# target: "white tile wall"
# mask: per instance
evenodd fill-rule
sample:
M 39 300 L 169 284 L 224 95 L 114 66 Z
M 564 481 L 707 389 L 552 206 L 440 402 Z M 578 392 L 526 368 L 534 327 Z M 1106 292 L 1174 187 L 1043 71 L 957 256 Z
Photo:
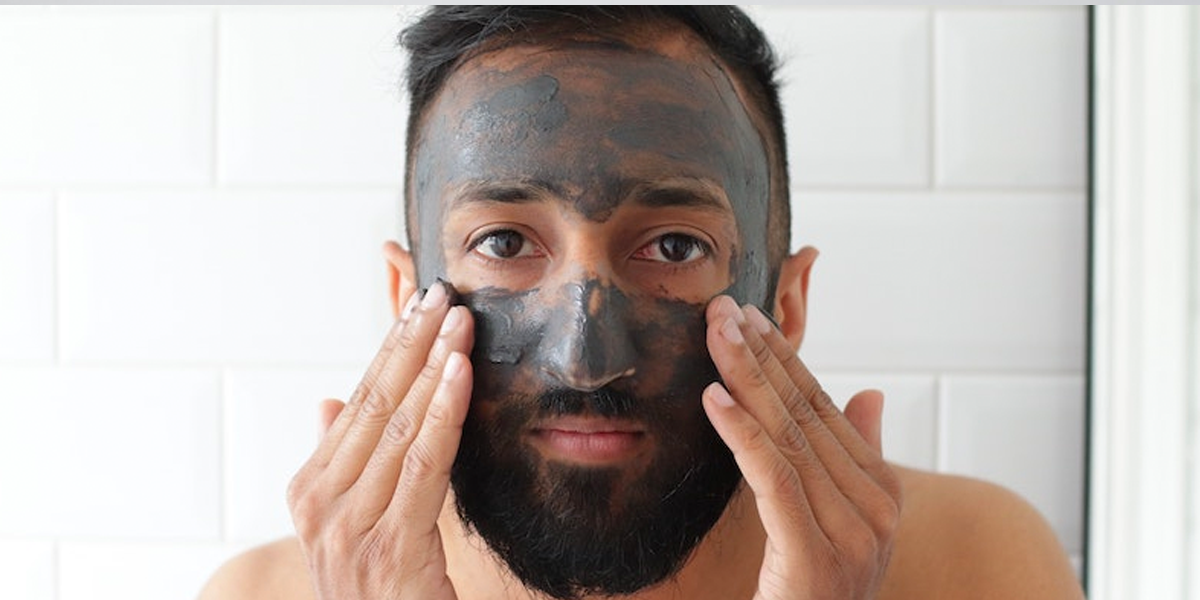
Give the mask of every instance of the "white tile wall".
M 47 193 L 0 193 L 0 360 L 48 361 L 54 359 L 55 311 L 55 233 L 53 196 Z
M 396 7 L 361 7 L 353 11 L 312 7 L 283 11 L 275 9 L 224 10 L 220 20 L 219 149 L 220 178 L 222 182 L 286 183 L 400 184 L 402 174 L 406 108 L 401 91 L 402 60 L 395 40 L 404 12 Z
M 5 488 L 0 497 L 0 536 L 104 536 L 124 538 L 216 539 L 219 534 L 220 454 L 219 387 L 216 373 L 195 370 L 67 369 L 33 367 L 0 369 L 0 476 Z
M 937 382 L 935 377 L 922 375 L 881 374 L 836 374 L 819 376 L 822 387 L 842 409 L 855 393 L 869 388 L 883 391 L 885 398 L 881 436 L 884 457 L 891 462 L 914 468 L 933 470 L 937 468 L 937 423 Z
M 126 542 L 78 542 L 64 544 L 60 550 L 60 569 L 62 582 L 57 600 L 190 600 L 195 598 L 213 572 L 225 561 L 246 548 L 242 545 L 209 543 L 195 544 Z
M 14 540 L 16 541 L 0 541 L 0 597 L 17 600 L 55 600 L 55 558 L 53 542 L 47 541 Z
M 1086 12 L 1079 7 L 1046 8 L 1035 7 L 1026 9 L 966 10 L 945 9 L 937 11 L 936 28 L 937 184 L 945 186 L 982 187 L 1083 187 L 1086 175 L 1087 87 L 1087 59 L 1085 51 L 1087 35 Z
M 989 193 L 937 192 L 929 193 L 805 193 L 794 199 L 794 237 L 797 244 L 812 244 L 822 251 L 811 275 L 809 329 L 802 353 L 815 368 L 872 370 L 903 369 L 987 369 L 1081 371 L 1084 358 L 1086 267 L 1086 199 L 1083 193 Z
M 1076 376 L 964 376 L 947 377 L 944 383 L 942 438 L 946 449 L 943 467 L 950 472 L 975 476 L 999 483 L 1027 498 L 1045 515 L 1071 553 L 1082 551 L 1083 531 L 1079 513 L 1084 497 L 1084 442 L 1085 422 L 1083 377 Z
M 783 96 L 793 183 L 800 186 L 925 186 L 929 183 L 930 139 L 930 11 L 920 7 L 882 10 L 877 8 L 831 9 L 763 6 L 756 11 L 784 61 Z
M 390 321 L 381 242 L 401 236 L 399 197 L 393 191 L 271 191 L 253 192 L 115 192 L 64 194 L 60 201 L 60 333 L 62 357 L 70 361 L 283 361 L 355 363 L 369 358 Z
M 202 183 L 210 179 L 212 154 L 213 60 L 212 11 L 198 9 L 146 10 L 110 9 L 54 12 L 12 11 L 0 18 L 0 81 L 4 81 L 4 93 L 0 95 L 0 183 Z
M 404 113 L 394 35 L 413 7 L 28 7 L 0 8 L 0 314 L 0 598 L 43 600 L 192 598 L 216 565 L 238 550 L 288 533 L 283 487 L 316 442 L 316 403 L 349 394 L 391 320 L 380 243 L 401 233 L 400 193 Z M 1085 7 L 803 7 L 755 7 L 788 62 L 784 76 L 795 188 L 795 247 L 813 243 L 823 251 L 812 278 L 809 330 L 802 354 L 837 401 L 866 386 L 885 390 L 884 453 L 899 463 L 991 478 L 1029 497 L 1076 556 L 1081 549 L 1085 246 L 1084 123 Z
M 225 471 L 226 539 L 260 541 L 282 537 L 292 532 L 292 524 L 285 500 L 286 488 L 291 478 L 318 445 L 318 402 L 327 397 L 346 401 L 361 377 L 361 369 L 265 369 L 261 370 L 231 370 L 225 374 Z

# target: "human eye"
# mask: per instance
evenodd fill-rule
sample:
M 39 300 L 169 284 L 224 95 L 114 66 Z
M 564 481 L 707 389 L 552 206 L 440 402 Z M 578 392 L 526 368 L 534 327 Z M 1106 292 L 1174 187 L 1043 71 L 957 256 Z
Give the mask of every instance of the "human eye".
M 700 239 L 690 235 L 679 233 L 668 233 L 656 238 L 636 251 L 633 258 L 652 261 L 679 264 L 692 262 L 708 256 L 712 253 L 711 245 Z
M 487 258 L 495 260 L 506 260 L 536 255 L 536 246 L 530 242 L 520 232 L 510 229 L 498 229 L 481 234 L 470 243 L 469 250 L 477 253 Z

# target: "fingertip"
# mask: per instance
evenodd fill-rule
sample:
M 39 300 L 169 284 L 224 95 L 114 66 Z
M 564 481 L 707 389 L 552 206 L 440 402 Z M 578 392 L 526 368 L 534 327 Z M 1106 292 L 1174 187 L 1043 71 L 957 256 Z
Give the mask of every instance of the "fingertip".
M 737 405 L 735 400 L 722 383 L 714 381 L 704 389 L 703 396 L 707 398 L 716 406 L 723 409 L 731 408 Z
M 337 418 L 345 407 L 345 403 L 336 399 L 324 399 L 318 405 L 318 417 L 319 435 L 322 439 L 331 427 L 333 423 Z

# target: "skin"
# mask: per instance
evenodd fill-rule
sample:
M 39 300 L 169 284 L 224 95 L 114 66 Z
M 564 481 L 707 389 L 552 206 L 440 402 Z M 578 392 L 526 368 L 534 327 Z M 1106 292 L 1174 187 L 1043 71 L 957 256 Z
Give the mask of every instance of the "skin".
M 476 131 L 499 146 L 529 144 L 511 164 L 473 154 L 480 146 L 423 148 L 439 158 L 414 161 L 415 194 L 437 196 L 439 210 L 420 210 L 421 231 L 441 231 L 441 257 L 422 252 L 418 261 L 393 243 L 384 250 L 393 269 L 393 299 L 401 316 L 349 402 L 326 402 L 321 409 L 329 430 L 288 491 L 298 536 L 237 557 L 214 576 L 201 598 L 532 598 L 462 526 L 453 511 L 448 477 L 478 376 L 491 369 L 507 384 L 536 388 L 549 378 L 583 387 L 605 378 L 633 388 L 662 387 L 679 359 L 669 345 L 655 354 L 640 348 L 633 323 L 647 323 L 657 310 L 678 316 L 702 305 L 703 347 L 724 382 L 707 384 L 696 396 L 705 416 L 734 454 L 747 482 L 675 579 L 634 595 L 637 599 L 1076 598 L 1083 597 L 1051 530 L 1026 502 L 991 484 L 909 470 L 886 464 L 880 453 L 881 393 L 864 391 L 839 412 L 796 354 L 805 331 L 808 276 L 817 253 L 808 247 L 784 259 L 777 276 L 766 274 L 761 247 L 750 247 L 766 228 L 748 200 L 758 197 L 746 167 L 754 118 L 705 120 L 711 127 L 675 128 L 681 137 L 724 128 L 710 144 L 654 146 L 657 136 L 617 135 L 570 121 L 578 103 L 633 107 L 648 101 L 594 96 L 630 90 L 631 81 L 691 81 L 686 100 L 707 92 L 706 108 L 734 118 L 743 96 L 698 41 L 682 32 L 657 28 L 654 36 L 629 33 L 620 41 L 669 60 L 623 79 L 618 72 L 646 59 L 614 54 L 611 45 L 569 43 L 553 49 L 516 46 L 481 55 L 459 67 L 426 123 L 430 131 Z M 481 261 L 468 244 L 472 233 L 497 222 L 520 229 L 542 251 L 499 266 Z M 688 267 L 634 259 L 648 243 L 673 230 L 710 241 L 715 251 Z M 453 202 L 474 192 L 488 162 L 497 163 L 496 179 L 511 180 L 529 167 L 541 185 L 521 199 L 508 192 L 481 202 Z M 644 202 L 626 190 L 660 184 L 664 180 L 722 192 L 708 210 L 698 203 Z M 420 305 L 399 310 L 419 283 L 426 288 L 438 274 L 454 282 L 480 319 L 434 284 Z M 591 136 L 586 143 L 544 146 L 550 131 Z M 496 115 L 529 115 L 523 133 Z M 546 330 L 541 344 L 523 331 L 528 323 Z M 555 330 L 574 335 L 574 342 L 544 342 Z M 596 348 L 618 348 L 604 361 L 586 355 Z M 491 308 L 527 316 L 508 324 Z M 620 145 L 621 152 L 608 153 L 600 137 Z M 671 98 L 675 84 L 649 94 Z M 507 349 L 501 331 L 517 331 Z

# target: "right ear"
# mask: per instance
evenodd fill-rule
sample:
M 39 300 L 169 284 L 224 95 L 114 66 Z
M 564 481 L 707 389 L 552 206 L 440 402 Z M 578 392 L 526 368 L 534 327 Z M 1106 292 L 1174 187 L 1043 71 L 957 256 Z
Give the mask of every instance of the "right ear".
M 394 318 L 399 318 L 401 310 L 411 296 L 417 289 L 414 263 L 411 254 L 394 241 L 387 241 L 382 248 L 387 264 L 389 279 L 389 294 L 393 310 Z

